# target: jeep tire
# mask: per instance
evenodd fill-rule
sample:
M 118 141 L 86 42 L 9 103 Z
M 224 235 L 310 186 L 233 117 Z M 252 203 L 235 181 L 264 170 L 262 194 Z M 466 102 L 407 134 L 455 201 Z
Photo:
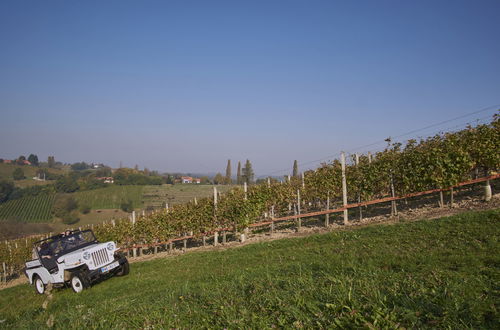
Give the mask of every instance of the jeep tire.
M 35 275 L 33 279 L 33 283 L 35 288 L 36 293 L 40 294 L 44 294 L 46 286 L 45 285 L 41 279 L 40 276 L 36 275 Z
M 129 265 L 128 260 L 124 260 L 126 261 L 121 265 L 119 270 L 117 271 L 116 275 L 119 276 L 124 276 L 129 274 Z
M 90 281 L 88 278 L 87 274 L 83 271 L 79 271 L 72 274 L 70 281 L 71 288 L 72 288 L 75 293 L 79 293 L 90 286 Z

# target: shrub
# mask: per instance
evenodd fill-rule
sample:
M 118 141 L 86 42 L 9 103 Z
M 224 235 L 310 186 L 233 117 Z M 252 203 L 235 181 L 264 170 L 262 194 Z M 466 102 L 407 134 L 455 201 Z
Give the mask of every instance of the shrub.
M 23 180 L 25 178 L 24 171 L 20 168 L 16 168 L 13 173 L 13 179 L 16 180 Z
M 128 201 L 122 201 L 121 205 L 120 206 L 121 210 L 123 210 L 125 212 L 129 213 L 133 211 L 133 202 L 130 200 L 126 200 Z

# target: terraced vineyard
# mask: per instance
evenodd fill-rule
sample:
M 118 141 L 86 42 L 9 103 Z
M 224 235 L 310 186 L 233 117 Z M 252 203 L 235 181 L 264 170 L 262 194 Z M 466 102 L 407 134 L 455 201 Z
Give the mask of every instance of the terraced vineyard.
M 9 201 L 0 205 L 0 220 L 9 220 L 27 222 L 45 222 L 50 221 L 52 217 L 51 213 L 52 207 L 54 201 L 55 195 L 51 194 L 41 194 L 37 196 L 31 196 Z
M 142 208 L 142 199 L 144 186 L 111 186 L 105 188 L 93 190 L 78 192 L 74 195 L 80 205 L 87 205 L 94 209 L 119 209 L 122 201 L 131 200 L 134 208 Z

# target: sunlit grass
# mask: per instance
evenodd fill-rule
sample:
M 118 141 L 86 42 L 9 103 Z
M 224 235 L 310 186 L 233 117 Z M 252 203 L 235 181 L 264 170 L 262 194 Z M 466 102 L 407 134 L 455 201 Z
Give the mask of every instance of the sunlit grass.
M 473 212 L 442 219 L 377 226 L 249 245 L 239 248 L 217 251 L 191 253 L 176 257 L 132 264 L 129 276 L 122 278 L 113 278 L 96 285 L 78 296 L 69 289 L 56 290 L 47 310 L 40 308 L 45 298 L 37 296 L 32 288 L 25 285 L 0 291 L 0 327 L 35 328 L 44 327 L 51 314 L 57 327 L 88 328 L 144 328 L 150 326 L 190 328 L 196 327 L 225 328 L 312 327 L 316 328 L 345 327 L 410 327 L 493 328 L 498 325 L 500 263 L 499 238 L 500 210 L 483 212 Z

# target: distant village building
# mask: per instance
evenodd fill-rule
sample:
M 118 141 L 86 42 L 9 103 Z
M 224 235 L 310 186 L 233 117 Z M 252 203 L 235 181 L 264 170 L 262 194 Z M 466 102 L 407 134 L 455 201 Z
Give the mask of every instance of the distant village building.
M 114 183 L 114 181 L 113 177 L 98 177 L 95 179 L 103 181 L 105 183 Z
M 181 178 L 181 182 L 184 184 L 189 184 L 194 183 L 199 184 L 201 183 L 201 179 L 199 178 L 195 178 L 184 176 L 182 177 Z

